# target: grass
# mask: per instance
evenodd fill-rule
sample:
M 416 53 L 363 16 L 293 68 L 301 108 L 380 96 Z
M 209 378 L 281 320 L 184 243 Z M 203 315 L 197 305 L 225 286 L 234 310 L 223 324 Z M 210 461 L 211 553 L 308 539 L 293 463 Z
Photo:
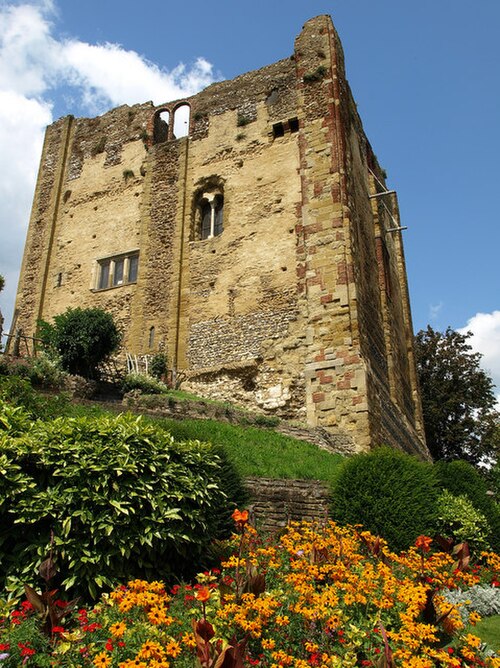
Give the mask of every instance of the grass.
M 162 419 L 157 421 L 178 440 L 196 439 L 223 446 L 229 457 L 243 477 L 254 477 L 316 479 L 331 483 L 336 479 L 339 467 L 344 458 L 340 455 L 329 453 L 312 444 L 269 430 L 228 424 L 212 420 L 197 420 L 191 419 L 179 421 L 167 419 Z
M 500 652 L 500 615 L 494 615 L 483 619 L 475 626 L 470 628 L 469 632 L 480 637 L 482 641 L 486 643 L 490 648 L 496 652 Z
M 341 455 L 329 453 L 310 443 L 287 436 L 269 429 L 262 429 L 255 427 L 235 425 L 208 419 L 190 419 L 178 420 L 145 416 L 144 419 L 155 423 L 171 433 L 176 440 L 197 440 L 209 442 L 224 447 L 228 456 L 243 477 L 260 477 L 294 479 L 316 479 L 331 483 L 336 479 L 340 466 L 344 459 Z M 96 404 L 68 404 L 62 409 L 62 414 L 75 417 L 87 415 L 97 417 L 111 412 Z

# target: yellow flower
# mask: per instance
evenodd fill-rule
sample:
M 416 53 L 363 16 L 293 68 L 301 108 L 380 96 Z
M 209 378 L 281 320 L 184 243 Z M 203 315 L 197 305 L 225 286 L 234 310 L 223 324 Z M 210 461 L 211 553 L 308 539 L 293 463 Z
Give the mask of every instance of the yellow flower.
M 108 653 L 103 651 L 94 657 L 93 663 L 96 668 L 107 668 L 111 663 L 111 657 L 107 654 Z
M 276 624 L 279 626 L 285 626 L 289 624 L 290 622 L 289 617 L 285 615 L 286 616 L 277 616 L 276 619 Z
M 121 621 L 113 624 L 109 627 L 109 632 L 110 630 L 111 635 L 118 638 L 123 636 L 127 627 L 125 623 Z

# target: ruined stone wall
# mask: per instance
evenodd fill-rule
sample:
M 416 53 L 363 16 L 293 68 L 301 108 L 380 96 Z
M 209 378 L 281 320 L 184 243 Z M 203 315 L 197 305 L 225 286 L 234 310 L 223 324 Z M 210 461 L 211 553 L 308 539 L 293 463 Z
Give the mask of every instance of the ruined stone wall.
M 391 214 L 369 197 L 380 187 L 381 171 L 364 134 L 345 75 L 341 44 L 328 16 L 309 20 L 296 40 L 293 56 L 230 81 L 218 82 L 193 97 L 156 106 L 149 103 L 115 109 L 95 119 L 62 119 L 48 128 L 18 295 L 18 324 L 31 334 L 38 317 L 48 319 L 70 306 L 98 306 L 111 312 L 123 332 L 123 348 L 133 354 L 166 352 L 169 364 L 185 389 L 305 423 L 337 435 L 351 453 L 385 442 L 426 456 L 412 348 L 412 332 L 401 235 L 386 231 L 399 220 L 395 198 L 386 201 Z M 104 289 L 99 283 L 100 268 L 107 259 L 137 253 L 139 258 L 137 279 Z M 223 233 L 201 240 L 200 197 L 208 192 L 223 198 Z M 187 103 L 191 109 L 188 137 L 174 138 L 175 109 Z M 169 112 L 168 126 L 159 116 Z

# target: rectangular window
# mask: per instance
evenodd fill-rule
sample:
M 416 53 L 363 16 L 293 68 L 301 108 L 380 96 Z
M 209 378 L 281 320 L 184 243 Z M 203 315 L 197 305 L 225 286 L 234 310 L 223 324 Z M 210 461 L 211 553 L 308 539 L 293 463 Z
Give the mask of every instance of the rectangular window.
M 104 290 L 113 287 L 117 287 L 136 282 L 137 280 L 139 255 L 137 251 L 121 254 L 117 256 L 104 258 L 97 261 L 98 268 L 96 286 L 96 290 Z
M 133 283 L 137 281 L 138 265 L 138 255 L 129 256 L 128 283 Z
M 99 270 L 98 289 L 106 289 L 109 285 L 110 265 L 110 261 L 106 260 L 99 263 Z
M 113 285 L 114 286 L 122 285 L 124 281 L 124 265 L 125 259 L 121 258 L 114 261 Z

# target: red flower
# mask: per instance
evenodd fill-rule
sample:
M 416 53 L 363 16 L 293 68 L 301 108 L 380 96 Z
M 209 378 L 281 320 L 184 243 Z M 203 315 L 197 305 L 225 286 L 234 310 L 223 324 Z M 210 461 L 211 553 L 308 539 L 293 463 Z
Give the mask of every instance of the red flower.
M 105 648 L 106 650 L 111 652 L 113 649 L 113 644 L 111 639 L 108 639 L 105 645 Z
M 196 591 L 196 597 L 198 601 L 204 602 L 208 601 L 211 593 L 208 587 L 202 586 Z
M 420 549 L 424 552 L 429 552 L 432 540 L 430 537 L 423 535 L 419 535 L 421 536 L 418 536 L 415 542 L 415 548 Z
M 8 651 L 10 648 L 10 644 L 8 643 L 0 643 L 0 652 Z
M 60 626 L 55 626 L 52 628 L 52 632 L 53 634 L 60 633 L 64 633 L 65 631 L 66 630 L 62 627 Z
M 236 524 L 240 527 L 242 527 L 246 524 L 248 523 L 249 515 L 248 511 L 246 510 L 240 511 L 236 508 L 232 514 L 232 518 Z
M 34 655 L 37 652 L 32 648 L 30 648 L 29 645 L 21 642 L 18 642 L 18 647 L 21 651 L 21 656 L 25 657 Z

